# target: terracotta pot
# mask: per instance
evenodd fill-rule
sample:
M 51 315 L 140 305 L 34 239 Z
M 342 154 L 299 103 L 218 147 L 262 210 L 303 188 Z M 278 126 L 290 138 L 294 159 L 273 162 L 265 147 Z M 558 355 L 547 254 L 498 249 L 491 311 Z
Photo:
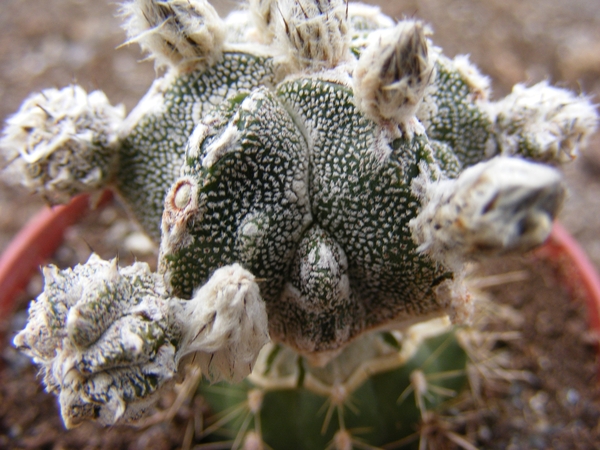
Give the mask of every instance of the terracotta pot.
M 86 194 L 73 198 L 69 204 L 45 208 L 35 215 L 15 237 L 0 257 L 0 320 L 11 315 L 17 294 L 26 287 L 33 273 L 50 258 L 62 243 L 66 229 L 81 219 L 90 209 L 90 199 Z M 112 199 L 111 191 L 106 191 L 101 197 L 96 206 L 100 207 Z
M 546 243 L 536 251 L 536 256 L 551 260 L 556 267 L 562 282 L 570 291 L 573 298 L 580 299 L 586 303 L 590 330 L 595 333 L 597 340 L 597 348 L 600 352 L 600 276 L 595 268 L 583 250 L 577 242 L 560 223 L 555 223 L 550 237 Z M 599 357 L 598 376 L 600 380 L 600 359 Z

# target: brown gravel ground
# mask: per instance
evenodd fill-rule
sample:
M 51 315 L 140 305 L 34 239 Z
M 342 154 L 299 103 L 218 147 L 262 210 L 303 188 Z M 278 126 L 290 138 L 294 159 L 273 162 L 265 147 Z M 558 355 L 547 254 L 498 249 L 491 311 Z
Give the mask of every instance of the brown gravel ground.
M 555 268 L 534 259 L 508 260 L 493 263 L 482 270 L 487 274 L 526 269 L 528 280 L 488 289 L 494 300 L 513 307 L 518 320 L 498 320 L 488 326 L 490 330 L 517 330 L 521 337 L 500 342 L 498 350 L 508 351 L 512 371 L 529 371 L 528 381 L 492 382 L 485 384 L 480 401 L 469 398 L 448 413 L 463 412 L 456 428 L 483 449 L 600 449 L 599 407 L 593 338 L 586 330 L 585 312 L 580 303 L 566 301 L 570 296 L 561 286 Z M 597 96 L 600 92 L 600 5 L 597 0 L 420 0 L 394 0 L 377 2 L 392 17 L 417 16 L 433 24 L 435 42 L 450 56 L 467 52 L 483 72 L 492 76 L 495 94 L 504 96 L 515 82 L 533 83 L 547 77 L 554 83 Z M 16 110 L 29 91 L 63 86 L 75 80 L 89 90 L 101 87 L 113 103 L 123 102 L 129 111 L 144 93 L 155 75 L 151 63 L 139 62 L 140 54 L 135 46 L 115 49 L 125 39 L 113 15 L 118 7 L 105 0 L 2 0 L 0 14 L 0 120 Z M 1 355 L 7 369 L 0 373 L 0 448 L 97 449 L 189 448 L 204 407 L 199 398 L 183 406 L 172 421 L 139 432 L 123 426 L 106 430 L 90 424 L 67 433 L 63 430 L 53 397 L 43 394 L 33 368 L 8 347 Z M 600 139 L 597 135 L 587 153 L 564 170 L 571 192 L 560 219 L 585 248 L 596 267 L 600 267 Z M 112 206 L 88 218 L 68 233 L 67 242 L 55 257 L 61 267 L 86 260 L 90 247 L 109 258 L 118 251 L 124 261 L 133 255 L 152 261 L 155 257 L 135 228 L 129 224 L 118 206 Z M 42 206 L 38 200 L 0 181 L 0 253 L 23 224 Z M 42 282 L 37 276 L 23 296 L 22 305 L 39 291 Z M 4 326 L 19 327 L 19 315 L 11 322 L 4 321 Z M 231 7 L 233 2 L 218 2 L 221 11 Z

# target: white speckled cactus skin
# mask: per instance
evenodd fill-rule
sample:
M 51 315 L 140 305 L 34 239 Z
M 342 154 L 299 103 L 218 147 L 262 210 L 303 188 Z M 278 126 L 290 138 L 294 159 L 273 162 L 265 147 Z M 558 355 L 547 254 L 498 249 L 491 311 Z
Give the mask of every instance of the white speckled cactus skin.
M 588 99 L 542 83 L 532 87 L 518 86 L 505 100 L 490 101 L 488 81 L 463 56 L 448 60 L 430 40 L 431 30 L 419 20 L 393 21 L 372 7 L 335 0 L 251 0 L 246 8 L 222 20 L 206 0 L 130 0 L 122 6 L 129 42 L 137 42 L 164 73 L 126 119 L 99 91 L 87 95 L 77 86 L 34 94 L 7 123 L 1 142 L 2 153 L 30 189 L 58 203 L 76 194 L 112 187 L 149 235 L 160 244 L 159 272 L 153 274 L 139 264 L 125 269 L 93 257 L 87 264 L 65 271 L 46 269 L 46 289 L 30 307 L 30 322 L 14 342 L 43 367 L 47 387 L 58 394 L 67 427 L 92 418 L 106 424 L 135 419 L 152 404 L 155 394 L 177 377 L 186 363 L 198 364 L 209 378 L 239 381 L 249 374 L 269 336 L 274 345 L 264 351 L 250 380 L 264 396 L 272 386 L 304 387 L 330 398 L 338 417 L 337 447 L 349 440 L 342 415 L 348 397 L 376 374 L 397 373 L 416 351 L 421 339 L 406 331 L 410 325 L 448 316 L 455 322 L 468 322 L 473 304 L 462 282 L 464 262 L 500 254 L 526 251 L 544 242 L 564 195 L 558 164 L 573 159 L 597 124 L 597 114 Z M 261 442 L 268 432 L 258 427 L 245 440 Z M 381 439 L 395 439 L 393 423 L 378 432 Z

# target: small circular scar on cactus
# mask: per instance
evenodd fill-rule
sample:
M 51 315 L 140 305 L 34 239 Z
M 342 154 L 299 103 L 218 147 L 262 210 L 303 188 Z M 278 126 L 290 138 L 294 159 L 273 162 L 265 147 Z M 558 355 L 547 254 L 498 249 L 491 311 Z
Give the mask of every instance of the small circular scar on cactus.
M 64 423 L 69 428 L 87 420 L 97 420 L 106 425 L 135 420 L 154 404 L 156 395 L 162 388 L 175 380 L 188 362 L 199 365 L 205 375 L 214 380 L 240 381 L 250 373 L 259 351 L 269 340 L 265 307 L 252 274 L 235 264 L 217 269 L 207 283 L 189 301 L 168 296 L 160 277 L 150 271 L 145 263 L 137 263 L 129 267 L 119 268 L 116 260 L 105 261 L 93 254 L 86 264 L 62 271 L 51 265 L 44 269 L 46 289 L 30 306 L 30 319 L 26 328 L 14 338 L 14 345 L 40 363 L 46 387 L 59 396 Z

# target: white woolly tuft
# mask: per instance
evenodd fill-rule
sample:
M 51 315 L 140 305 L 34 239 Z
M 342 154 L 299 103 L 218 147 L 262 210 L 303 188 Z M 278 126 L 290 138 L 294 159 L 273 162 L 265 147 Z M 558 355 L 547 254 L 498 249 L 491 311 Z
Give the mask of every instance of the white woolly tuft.
M 550 167 L 515 158 L 499 157 L 468 168 L 455 180 L 443 180 L 424 184 L 421 177 L 415 185 L 415 193 L 422 198 L 423 209 L 410 223 L 414 241 L 419 245 L 419 250 L 428 254 L 435 260 L 443 263 L 451 269 L 459 269 L 465 259 L 511 252 L 526 251 L 544 242 L 551 230 L 552 222 L 562 202 L 564 191 L 560 172 Z
M 392 29 L 371 33 L 370 43 L 361 55 L 354 71 L 354 90 L 356 104 L 365 114 L 378 123 L 392 122 L 407 127 L 415 117 L 415 113 L 424 96 L 426 89 L 434 78 L 434 66 L 427 39 L 429 29 L 419 21 L 407 20 L 399 23 Z
M 395 26 L 395 22 L 389 17 L 382 13 L 379 7 L 360 3 L 348 3 L 348 19 L 352 25 L 355 31 L 366 30 L 374 30 L 379 29 L 392 28 Z
M 222 47 L 227 33 L 226 27 L 213 7 L 205 0 L 133 0 L 122 5 L 121 10 L 122 15 L 125 19 L 124 28 L 128 37 L 127 43 L 138 42 L 143 50 L 149 53 L 149 58 L 154 59 L 157 67 L 167 66 L 172 67 L 178 67 L 184 70 L 206 67 L 214 64 L 221 54 Z
M 242 44 L 258 40 L 255 35 L 256 35 L 255 24 L 247 11 L 241 10 L 234 10 L 228 14 L 224 21 L 227 32 L 226 43 L 229 44 Z
M 258 33 L 258 39 L 262 42 L 267 44 L 272 42 L 276 33 L 277 18 L 280 14 L 277 8 L 278 0 L 249 0 L 249 7 L 250 15 Z
M 505 155 L 521 154 L 542 161 L 566 162 L 575 158 L 581 148 L 585 147 L 588 137 L 595 131 L 598 124 L 598 114 L 595 107 L 586 97 L 578 96 L 567 90 L 554 87 L 543 81 L 529 88 L 519 84 L 514 87 L 512 93 L 502 100 L 490 106 L 492 114 L 496 117 L 496 125 L 501 153 Z
M 41 193 L 51 201 L 66 202 L 74 195 L 95 190 L 104 186 L 111 174 L 117 157 L 115 147 L 119 129 L 122 124 L 125 113 L 123 106 L 112 107 L 103 92 L 95 91 L 89 94 L 80 86 L 72 85 L 59 90 L 48 89 L 28 97 L 16 114 L 9 118 L 0 143 L 0 154 L 9 164 L 10 171 L 31 191 Z
M 182 358 L 190 354 L 196 353 L 196 359 L 205 375 L 214 381 L 222 379 L 238 382 L 250 374 L 262 347 L 270 341 L 265 304 L 260 295 L 258 286 L 253 275 L 238 264 L 234 264 L 217 269 L 207 283 L 198 290 L 190 301 L 184 301 L 181 318 L 184 328 L 178 358 Z
M 71 428 L 87 420 L 96 420 L 105 425 L 139 419 L 156 400 L 158 392 L 173 381 L 176 373 L 174 343 L 180 335 L 181 325 L 171 319 L 177 314 L 170 309 L 180 311 L 180 299 L 168 300 L 160 277 L 152 274 L 147 264 L 139 263 L 120 269 L 116 260 L 106 261 L 93 254 L 86 264 L 62 271 L 53 266 L 44 269 L 45 291 L 30 305 L 28 325 L 14 339 L 14 345 L 30 356 L 40 365 L 47 390 L 58 394 L 65 426 Z
M 346 3 L 342 0 L 281 0 L 278 4 L 279 13 L 277 35 L 279 42 L 285 49 L 291 62 L 301 70 L 313 72 L 334 68 L 343 63 L 352 60 L 352 56 L 349 51 L 350 31 L 346 15 Z

